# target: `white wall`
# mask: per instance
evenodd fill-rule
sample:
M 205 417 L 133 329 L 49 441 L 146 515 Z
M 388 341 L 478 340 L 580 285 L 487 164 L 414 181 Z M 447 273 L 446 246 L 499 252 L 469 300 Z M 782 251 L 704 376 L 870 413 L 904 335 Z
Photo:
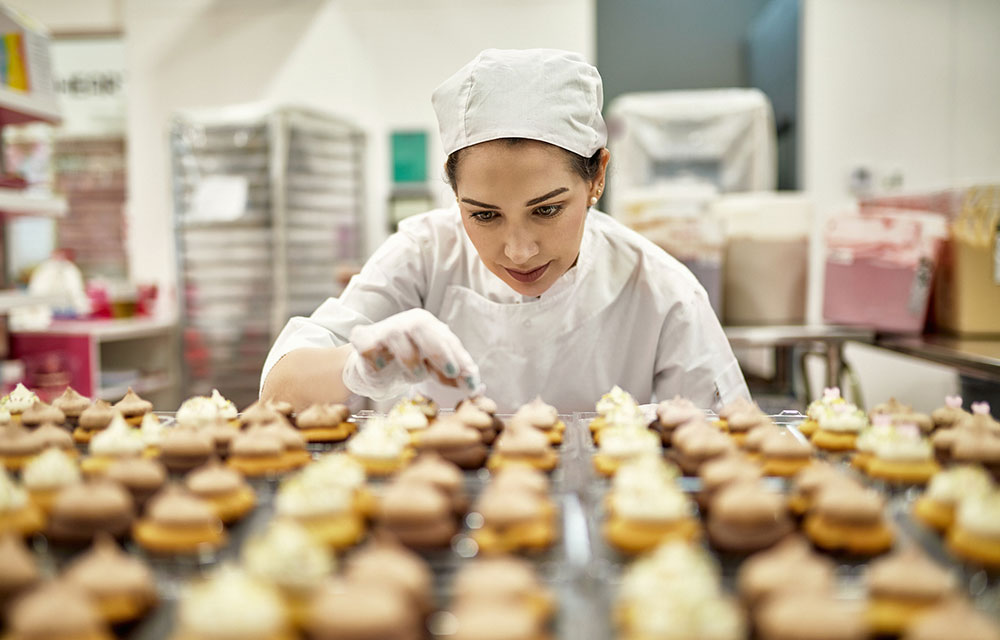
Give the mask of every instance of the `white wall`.
M 854 167 L 864 165 L 874 173 L 877 184 L 894 171 L 902 175 L 904 190 L 923 190 L 975 181 L 1000 181 L 1000 73 L 996 70 L 1000 59 L 1000 3 L 995 0 L 804 0 L 801 63 L 800 173 L 804 187 L 818 202 L 818 231 L 827 217 L 849 205 L 848 176 Z M 859 346 L 847 354 L 858 370 L 869 402 L 895 395 L 924 409 L 939 405 L 945 393 L 955 391 L 958 382 L 950 371 Z M 810 318 L 820 318 L 822 256 L 818 251 L 813 254 Z
M 385 237 L 385 205 L 389 184 L 388 131 L 401 126 L 430 129 L 431 167 L 440 167 L 444 159 L 438 148 L 436 123 L 430 103 L 432 89 L 482 49 L 542 46 L 573 49 L 594 60 L 593 0 L 294 0 L 127 0 L 124 19 L 129 51 L 130 91 L 129 114 L 129 214 L 133 277 L 139 280 L 174 281 L 173 246 L 158 240 L 172 234 L 166 127 L 169 114 L 178 109 L 257 101 L 306 104 L 342 115 L 364 126 L 369 134 L 368 174 L 369 212 L 367 235 L 370 250 Z M 442 183 L 439 197 L 448 197 Z
M 53 33 L 107 33 L 120 32 L 123 27 L 123 5 L 126 0 L 6 0 L 4 1 L 37 19 Z

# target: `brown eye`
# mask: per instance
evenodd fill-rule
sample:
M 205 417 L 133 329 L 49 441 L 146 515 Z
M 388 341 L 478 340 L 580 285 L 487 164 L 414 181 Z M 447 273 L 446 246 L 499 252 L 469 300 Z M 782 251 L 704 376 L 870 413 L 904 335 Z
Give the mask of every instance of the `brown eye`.
M 544 218 L 550 218 L 559 214 L 563 208 L 561 205 L 545 205 L 538 207 L 534 210 L 534 214 Z

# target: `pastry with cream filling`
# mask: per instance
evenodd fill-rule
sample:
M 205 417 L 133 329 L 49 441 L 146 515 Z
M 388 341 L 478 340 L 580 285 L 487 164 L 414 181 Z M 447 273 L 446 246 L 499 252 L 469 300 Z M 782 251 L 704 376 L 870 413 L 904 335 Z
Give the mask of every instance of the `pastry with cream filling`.
M 142 398 L 130 387 L 123 398 L 113 405 L 113 409 L 117 410 L 123 415 L 127 422 L 133 426 L 137 426 L 141 423 L 143 416 L 153 410 L 153 406 L 151 402 Z
M 545 434 L 534 428 L 519 427 L 512 422 L 495 441 L 492 453 L 487 460 L 487 467 L 494 472 L 509 466 L 522 465 L 541 471 L 549 472 L 555 469 L 558 464 L 558 454 L 552 449 L 548 438 Z
M 115 412 L 111 405 L 103 400 L 98 399 L 84 410 L 79 416 L 77 426 L 73 432 L 73 437 L 76 442 L 81 443 L 88 443 L 95 433 L 106 428 L 111 422 Z
M 118 484 L 105 479 L 98 479 L 70 485 L 60 491 L 53 504 L 45 534 L 53 542 L 71 545 L 87 545 L 100 533 L 106 533 L 117 538 L 123 538 L 131 526 L 135 513 L 132 498 L 128 492 Z
M 890 549 L 895 537 L 894 532 L 885 518 L 884 512 L 885 502 L 883 497 L 874 490 L 864 488 L 849 482 L 827 484 L 815 497 L 811 512 L 807 514 L 804 524 L 804 531 L 815 545 L 827 551 L 841 551 L 861 555 L 875 555 Z
M 28 428 L 34 428 L 44 423 L 50 422 L 60 426 L 66 422 L 66 416 L 62 410 L 52 405 L 50 405 L 40 400 L 36 400 L 32 405 L 21 414 L 21 421 L 22 425 Z
M 58 494 L 63 488 L 81 482 L 81 473 L 75 461 L 60 449 L 50 448 L 29 463 L 22 473 L 23 484 L 31 500 L 35 504 L 46 514 L 50 512 Z
M 346 405 L 340 404 L 314 404 L 298 414 L 296 418 L 296 426 L 307 442 L 338 442 L 348 439 L 356 430 L 356 425 L 350 421 L 350 411 Z
M 32 460 L 41 453 L 44 447 L 43 443 L 34 432 L 16 424 L 0 427 L 0 464 L 9 471 L 18 471 L 22 469 Z
M 947 546 L 952 552 L 970 564 L 993 570 L 1000 570 L 1000 491 L 994 490 L 989 492 L 967 497 L 960 502 L 956 515 L 954 525 L 947 531 Z
M 511 419 L 512 423 L 518 423 L 535 428 L 545 433 L 552 444 L 562 444 L 566 427 L 565 423 L 561 420 L 555 407 L 547 404 L 539 396 L 530 402 L 520 407 Z
M 0 535 L 11 533 L 27 537 L 41 531 L 45 523 L 45 514 L 35 503 L 31 501 L 25 489 L 15 483 L 8 475 L 6 471 L 0 468 Z
M 396 431 L 383 419 L 374 418 L 369 420 L 358 432 L 347 441 L 347 451 L 349 456 L 361 464 L 369 476 L 380 477 L 390 476 L 409 464 L 416 453 L 410 445 L 410 435 L 405 431 Z
M 942 533 L 948 530 L 953 524 L 958 503 L 965 498 L 990 492 L 993 488 L 992 478 L 980 467 L 975 465 L 965 465 L 943 470 L 934 475 L 923 494 L 913 503 L 912 515 L 922 523 Z
M 86 553 L 75 558 L 63 574 L 62 578 L 91 597 L 102 619 L 110 625 L 133 621 L 141 618 L 154 607 L 158 599 L 155 582 L 150 568 L 133 555 L 125 553 L 112 538 L 106 535 L 100 535 L 95 540 L 93 547 Z
M 167 554 L 186 554 L 218 550 L 225 544 L 227 537 L 221 520 L 212 505 L 176 485 L 169 485 L 150 500 L 144 517 L 134 524 L 133 537 L 137 544 L 154 553 Z
M 193 470 L 184 478 L 184 485 L 190 493 L 210 504 L 224 524 L 230 524 L 243 518 L 252 511 L 257 502 L 255 493 L 239 472 L 222 464 L 216 459 L 212 459 L 207 464 Z
M 52 406 L 62 411 L 68 423 L 75 426 L 82 412 L 92 404 L 90 399 L 80 394 L 70 386 L 67 386 L 63 393 L 52 401 Z
M 236 638 L 243 640 L 294 640 L 297 636 L 293 631 L 280 595 L 276 589 L 249 575 L 246 571 L 230 566 L 224 566 L 205 579 L 187 584 L 182 591 L 178 611 L 173 640 L 214 640 Z
M 870 628 L 875 634 L 897 636 L 906 629 L 923 613 L 957 594 L 957 583 L 954 576 L 912 546 L 899 552 L 872 562 L 867 575 L 869 597 L 867 615 Z
M 275 499 L 275 508 L 277 516 L 294 520 L 308 531 L 315 540 L 334 550 L 345 549 L 359 543 L 365 532 L 364 518 L 355 508 L 352 492 L 346 486 L 309 484 L 300 477 L 294 477 L 281 484 Z
M 109 631 L 92 599 L 80 589 L 65 582 L 56 580 L 45 583 L 20 598 L 11 608 L 8 618 L 7 640 L 113 640 L 114 636 Z
M 446 548 L 457 531 L 456 521 L 450 501 L 440 490 L 428 484 L 420 483 L 404 483 L 397 481 L 389 485 L 381 499 L 377 518 L 379 529 L 395 538 L 401 543 L 413 549 L 423 549 Z

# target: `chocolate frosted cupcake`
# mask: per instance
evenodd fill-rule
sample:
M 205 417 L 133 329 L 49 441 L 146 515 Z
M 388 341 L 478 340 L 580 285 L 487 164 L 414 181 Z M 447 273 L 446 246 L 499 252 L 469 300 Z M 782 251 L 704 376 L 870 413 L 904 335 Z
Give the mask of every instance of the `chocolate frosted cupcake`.
M 764 441 L 769 437 L 775 434 L 784 433 L 786 430 L 769 421 L 769 422 L 756 426 L 749 431 L 741 446 L 741 447 L 747 454 L 748 460 L 757 461 L 761 459 L 760 451 Z
M 91 405 L 82 411 L 78 419 L 78 426 L 73 432 L 73 437 L 76 442 L 83 443 L 88 443 L 95 433 L 108 427 L 111 422 L 115 412 L 110 404 L 102 400 L 98 399 Z
M 759 409 L 755 403 L 752 406 L 741 410 L 735 411 L 728 415 L 726 422 L 726 428 L 730 435 L 737 444 L 742 446 L 748 432 L 754 428 L 770 422 L 769 417 Z
M 298 414 L 296 418 L 296 426 L 308 442 L 337 442 L 345 440 L 355 431 L 356 424 L 349 422 L 350 410 L 345 404 L 314 404 Z
M 396 479 L 402 483 L 420 482 L 429 484 L 438 489 L 449 498 L 454 512 L 458 517 L 464 515 L 468 508 L 468 499 L 465 493 L 463 476 L 460 468 L 432 451 L 419 455 L 416 461 L 399 473 Z
M 813 552 L 812 548 L 800 537 L 790 536 L 771 549 L 753 555 L 740 567 L 737 580 L 740 597 L 751 611 L 755 610 L 772 597 L 779 597 L 785 593 L 810 593 L 833 594 L 836 586 L 835 566 L 830 560 Z
M 72 425 L 76 425 L 81 414 L 86 409 L 91 405 L 91 400 L 80 394 L 72 387 L 68 386 L 61 395 L 53 400 L 52 406 L 62 411 L 68 423 Z
M 311 461 L 311 455 L 306 448 L 306 441 L 302 434 L 295 428 L 287 425 L 275 424 L 253 428 L 275 437 L 282 443 L 283 453 L 281 457 L 281 471 L 289 471 L 303 467 Z
M 800 471 L 793 477 L 791 490 L 788 501 L 790 511 L 797 516 L 801 516 L 811 509 L 815 497 L 821 489 L 836 483 L 844 483 L 857 484 L 852 478 L 842 471 L 829 463 L 820 461 L 815 461 Z
M 651 428 L 659 433 L 664 446 L 670 446 L 673 431 L 682 425 L 691 421 L 704 419 L 705 413 L 688 399 L 676 395 L 673 399 L 661 401 L 656 408 L 656 419 L 650 424 Z
M 248 477 L 262 477 L 271 474 L 277 474 L 286 470 L 285 453 L 285 446 L 279 434 L 268 431 L 268 427 L 255 426 L 240 434 L 234 439 L 230 446 L 230 453 L 226 464 Z
M 944 406 L 934 410 L 931 414 L 931 418 L 935 429 L 950 428 L 954 426 L 960 421 L 972 415 L 961 407 L 963 403 L 961 396 L 946 396 Z
M 454 415 L 455 419 L 467 426 L 476 429 L 479 433 L 484 444 L 489 445 L 494 441 L 497 435 L 502 428 L 502 422 L 495 416 L 481 409 L 471 401 L 463 401 L 458 406 Z
M 140 457 L 124 458 L 113 463 L 104 474 L 107 479 L 118 483 L 126 489 L 132 497 L 136 508 L 136 513 L 140 513 L 149 499 L 163 487 L 167 478 L 167 471 L 164 465 L 156 460 Z
M 497 435 L 503 430 L 504 426 L 503 421 L 496 415 L 498 410 L 497 404 L 491 399 L 485 396 L 480 395 L 462 399 L 456 406 L 456 414 L 465 404 L 470 404 L 480 411 L 486 413 L 492 420 L 491 427 L 480 429 L 481 435 L 485 444 L 490 445 Z
M 185 472 L 204 464 L 215 452 L 215 445 L 210 435 L 202 431 L 194 429 L 177 427 L 166 431 L 160 443 L 160 459 L 171 472 Z
M 812 510 L 805 520 L 804 530 L 815 545 L 829 551 L 843 551 L 854 554 L 873 555 L 884 552 L 892 546 L 895 534 L 884 517 L 885 500 L 878 492 L 850 483 L 835 483 L 820 490 L 815 498 Z
M 17 471 L 23 468 L 33 459 L 42 452 L 44 446 L 42 441 L 31 431 L 18 425 L 13 424 L 0 428 L 0 462 L 7 469 L 11 471 Z
M 126 490 L 116 483 L 105 480 L 96 480 L 72 485 L 60 491 L 53 505 L 45 535 L 56 542 L 70 544 L 89 544 L 99 533 L 106 533 L 115 537 L 124 537 L 134 519 L 134 510 L 132 498 Z
M 768 476 L 791 477 L 809 465 L 812 461 L 813 447 L 807 442 L 801 441 L 790 432 L 784 432 L 770 435 L 762 442 L 760 450 L 763 473 Z
M 155 553 L 172 554 L 185 554 L 220 549 L 226 540 L 225 529 L 214 508 L 208 503 L 175 484 L 166 488 L 150 499 L 144 518 L 136 522 L 133 531 L 133 538 L 143 548 Z
M 546 435 L 535 428 L 517 427 L 512 424 L 506 428 L 494 443 L 493 452 L 489 457 L 487 464 L 488 468 L 494 472 L 512 465 L 526 465 L 541 471 L 552 471 L 558 465 L 558 455 L 552 448 Z
M 381 500 L 377 519 L 380 530 L 393 536 L 403 544 L 411 548 L 418 549 L 443 548 L 448 546 L 457 529 L 450 501 L 439 489 L 426 484 L 403 484 L 395 481 L 387 489 Z
M 157 603 L 157 591 L 151 570 L 139 559 L 122 551 L 111 537 L 102 535 L 97 537 L 91 550 L 75 559 L 62 576 L 65 581 L 81 590 L 92 598 L 103 620 L 112 625 L 137 620 L 146 614 Z
M 263 403 L 259 401 L 252 404 L 243 411 L 239 416 L 239 420 L 241 425 L 244 429 L 259 425 L 267 425 L 275 422 L 284 423 L 289 423 L 284 414 L 276 410 L 271 403 Z
M 411 609 L 424 618 L 434 611 L 433 594 L 433 574 L 424 560 L 404 547 L 385 540 L 381 540 L 360 550 L 351 556 L 343 576 L 352 584 L 364 583 L 398 590 L 405 594 L 410 604 Z
M 92 600 L 82 590 L 63 581 L 51 581 L 32 591 L 16 602 L 11 609 L 8 621 L 9 640 L 113 640 L 114 636 L 108 630 Z
M 489 487 L 480 494 L 474 509 L 482 516 L 483 525 L 472 532 L 472 537 L 477 543 L 482 553 L 507 553 L 525 551 L 532 552 L 543 551 L 551 546 L 555 538 L 555 527 L 551 516 L 537 496 L 528 492 L 516 492 Z
M 702 487 L 697 497 L 698 506 L 707 511 L 714 495 L 724 487 L 737 482 L 753 482 L 762 478 L 761 467 L 738 455 L 730 455 L 715 459 L 702 465 L 699 470 Z
M 957 594 L 955 577 L 916 549 L 912 547 L 873 562 L 869 567 L 868 578 L 869 599 L 867 616 L 870 627 L 876 634 L 899 635 L 923 612 Z
M 979 464 L 992 474 L 995 481 L 1000 481 L 1000 436 L 990 431 L 971 429 L 961 429 L 957 435 L 951 450 L 951 461 L 960 464 Z
M 956 598 L 934 607 L 915 620 L 903 636 L 903 640 L 1000 640 L 1000 627 L 987 615 L 975 609 L 967 602 Z
M 25 545 L 21 537 L 9 534 L 0 535 L 0 566 L 4 568 L 0 572 L 0 619 L 6 618 L 6 612 L 9 605 L 19 596 L 25 593 L 39 582 L 41 577 L 35 558 Z
M 185 486 L 193 495 L 206 501 L 213 507 L 221 520 L 227 524 L 237 521 L 247 515 L 256 506 L 256 494 L 237 470 L 226 467 L 216 459 L 188 473 L 185 479 Z
M 673 448 L 670 455 L 686 475 L 697 475 L 700 466 L 708 461 L 728 455 L 734 452 L 736 447 L 732 439 L 716 429 L 706 425 L 694 428 L 687 426 L 675 432 L 673 440 Z
M 511 606 L 529 611 L 541 625 L 547 623 L 554 614 L 556 602 L 554 596 L 539 580 L 529 562 L 514 556 L 495 556 L 477 559 L 462 566 L 455 577 L 453 588 L 453 604 L 458 608 L 469 602 L 482 602 L 497 606 Z
M 119 401 L 113 405 L 114 409 L 120 412 L 131 425 L 136 426 L 140 424 L 144 415 L 153 410 L 153 404 L 142 398 L 130 387 L 124 397 Z
M 442 417 L 427 429 L 414 436 L 415 445 L 419 451 L 434 451 L 444 458 L 464 469 L 472 470 L 482 467 L 487 457 L 488 450 L 485 446 L 478 430 L 466 425 L 454 417 Z
M 723 488 L 712 499 L 706 528 L 712 545 L 721 550 L 742 553 L 757 551 L 770 547 L 793 531 L 794 527 L 788 515 L 786 503 L 782 495 L 769 491 L 759 483 L 737 483 Z
M 540 640 L 545 637 L 543 627 L 529 609 L 509 604 L 498 605 L 481 601 L 474 601 L 464 603 L 454 608 L 452 614 L 454 618 L 455 630 L 451 637 L 455 640 Z
M 66 423 L 66 417 L 63 411 L 40 400 L 36 400 L 32 405 L 21 414 L 21 424 L 29 428 L 34 428 L 45 422 L 50 422 L 59 425 Z
M 809 592 L 786 592 L 767 601 L 756 617 L 759 640 L 863 640 L 868 638 L 868 631 L 860 604 L 834 599 L 834 595 Z
M 310 638 L 318 640 L 415 640 L 421 637 L 421 628 L 418 613 L 412 609 L 406 596 L 402 591 L 376 586 L 371 584 L 342 581 L 332 581 L 327 583 L 314 600 L 306 627 Z
M 44 423 L 34 430 L 34 436 L 42 443 L 43 449 L 56 448 L 73 457 L 77 457 L 79 453 L 73 440 L 70 432 L 61 427 L 55 425 L 51 423 Z

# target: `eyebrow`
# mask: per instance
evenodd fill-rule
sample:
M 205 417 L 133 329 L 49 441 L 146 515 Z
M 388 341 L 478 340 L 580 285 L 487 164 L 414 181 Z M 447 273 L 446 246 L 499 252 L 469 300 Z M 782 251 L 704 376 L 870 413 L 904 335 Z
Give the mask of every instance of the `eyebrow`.
M 566 187 L 562 187 L 556 189 L 537 198 L 532 199 L 526 202 L 524 206 L 531 206 L 545 201 L 570 190 Z M 461 198 L 462 202 L 485 209 L 500 210 L 500 206 L 480 202 L 476 200 L 468 198 Z

